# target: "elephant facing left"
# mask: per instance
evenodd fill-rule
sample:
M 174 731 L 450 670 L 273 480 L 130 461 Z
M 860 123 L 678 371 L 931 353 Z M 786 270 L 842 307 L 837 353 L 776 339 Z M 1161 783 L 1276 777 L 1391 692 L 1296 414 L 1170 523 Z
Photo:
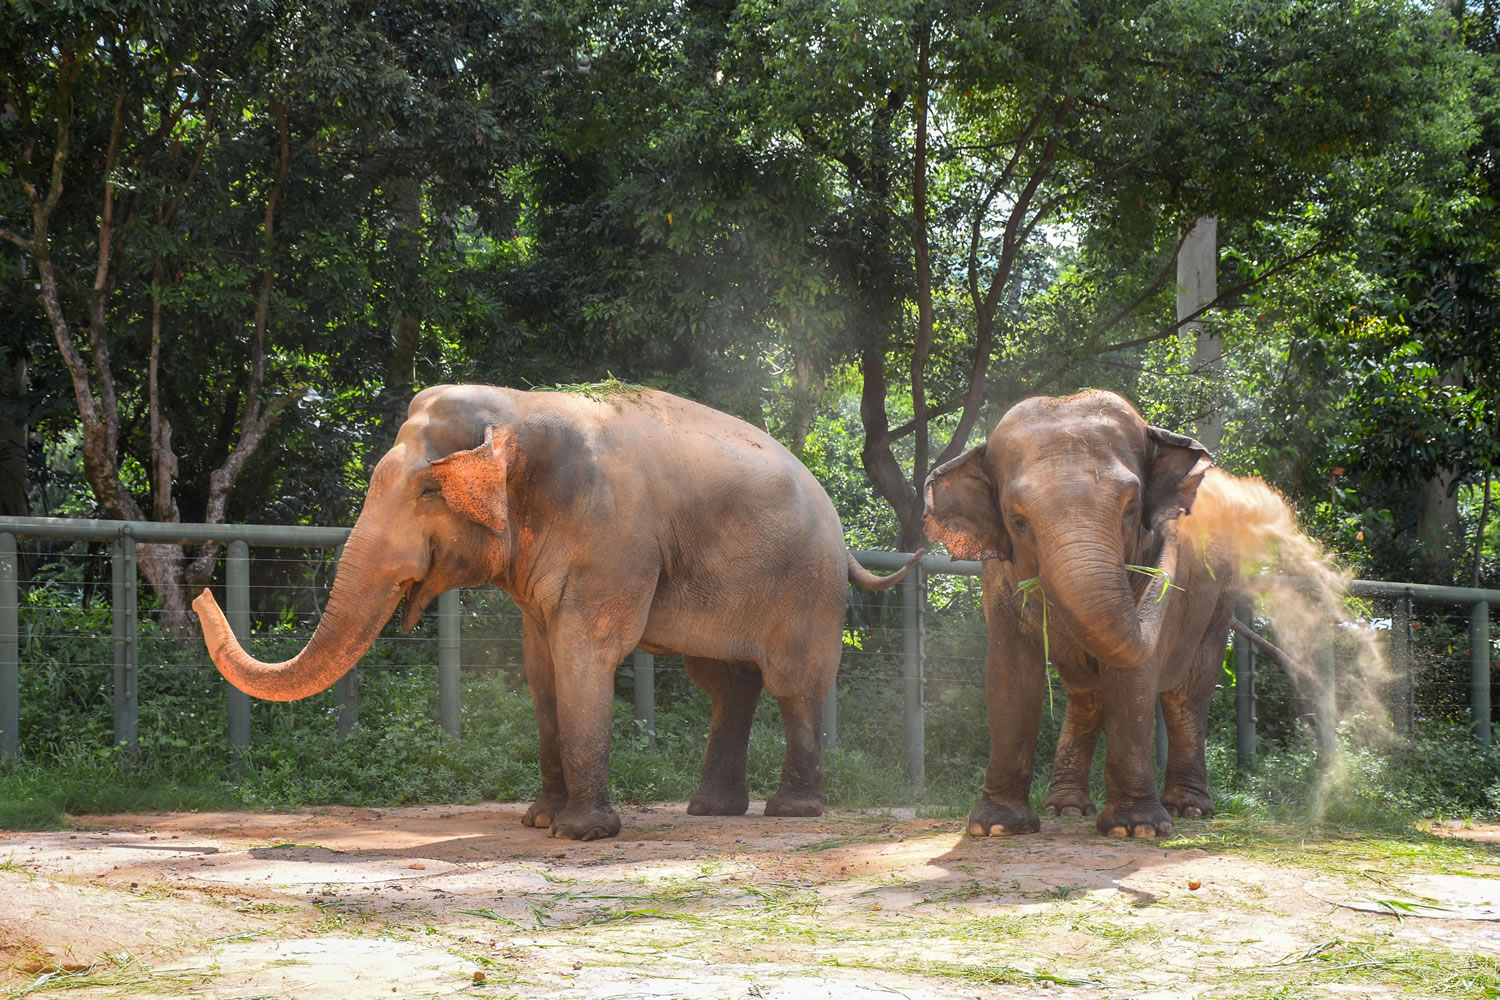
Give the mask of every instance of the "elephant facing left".
M 393 446 L 375 466 L 364 505 L 347 542 L 327 608 L 304 649 L 284 663 L 262 664 L 241 649 L 208 589 L 194 601 L 214 664 L 233 685 L 259 699 L 293 700 L 324 690 L 356 663 L 404 597 L 401 627 L 409 630 L 441 591 L 491 583 L 510 594 L 522 614 L 523 654 L 539 730 L 542 791 L 522 820 L 557 837 L 587 840 L 616 835 L 621 823 L 608 795 L 614 671 L 631 648 L 682 655 L 690 679 L 711 696 L 712 714 L 701 785 L 688 806 L 696 814 L 737 815 L 747 810 L 746 761 L 751 718 L 762 687 L 780 703 L 787 745 L 779 791 L 766 802 L 767 815 L 818 816 L 823 808 L 819 713 L 840 661 L 847 582 L 884 590 L 906 573 L 875 577 L 853 561 L 830 498 L 799 460 L 765 433 L 736 418 L 663 392 L 635 388 L 601 394 L 526 392 L 491 386 L 447 385 L 417 393 Z

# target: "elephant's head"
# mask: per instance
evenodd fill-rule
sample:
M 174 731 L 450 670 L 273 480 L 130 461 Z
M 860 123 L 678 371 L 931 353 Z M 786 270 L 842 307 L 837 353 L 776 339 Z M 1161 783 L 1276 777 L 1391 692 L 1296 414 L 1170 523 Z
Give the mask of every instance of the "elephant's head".
M 1167 601 L 1157 599 L 1161 591 L 1127 572 L 1126 564 L 1143 564 L 1175 575 L 1177 541 L 1174 520 L 1189 511 L 1212 457 L 1197 441 L 1147 424 L 1126 400 L 1110 392 L 1085 391 L 1066 398 L 1037 397 L 1021 402 L 1007 412 L 985 443 L 934 470 L 927 479 L 925 524 L 930 539 L 943 542 L 955 558 L 1015 560 L 1018 577 L 1039 576 L 1049 604 L 1058 611 L 1090 655 L 1111 666 L 1138 667 L 1153 655 Z
M 435 596 L 453 587 L 481 585 L 506 573 L 512 555 L 515 532 L 511 517 L 514 476 L 518 462 L 515 431 L 495 407 L 497 391 L 478 387 L 438 387 L 417 395 L 390 451 L 376 464 L 363 508 L 344 547 L 335 583 L 324 614 L 304 649 L 290 660 L 270 665 L 254 659 L 238 644 L 210 591 L 205 589 L 194 602 L 212 659 L 227 680 L 254 697 L 285 702 L 324 690 L 352 667 L 368 649 L 404 596 L 403 629 L 410 630 Z

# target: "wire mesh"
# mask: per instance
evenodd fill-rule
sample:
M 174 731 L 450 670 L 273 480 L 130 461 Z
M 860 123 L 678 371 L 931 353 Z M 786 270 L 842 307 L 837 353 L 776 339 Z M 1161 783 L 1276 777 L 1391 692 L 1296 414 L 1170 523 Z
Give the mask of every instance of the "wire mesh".
M 106 711 L 114 663 L 110 605 L 111 549 L 107 543 L 22 539 L 23 583 L 20 600 L 19 641 L 23 670 L 48 674 L 75 699 Z M 962 727 L 966 739 L 983 739 L 982 701 L 987 640 L 978 578 L 935 575 L 928 579 L 922 623 L 922 699 L 929 714 L 927 748 L 950 741 L 949 724 Z M 1469 609 L 1454 605 L 1416 604 L 1410 620 L 1410 656 L 1378 675 L 1356 674 L 1351 652 L 1340 646 L 1333 663 L 1340 716 L 1356 709 L 1356 685 L 1376 685 L 1381 704 L 1410 703 L 1414 721 L 1469 721 Z M 907 676 L 901 588 L 879 593 L 851 589 L 837 689 L 841 733 L 868 731 L 880 738 L 898 738 L 899 716 L 891 707 L 902 699 Z M 336 570 L 335 551 L 325 548 L 255 547 L 250 562 L 251 653 L 266 661 L 290 657 L 307 642 L 325 609 Z M 492 587 L 462 591 L 459 598 L 460 669 L 467 673 L 501 671 L 519 688 L 524 682 L 520 611 L 506 595 Z M 143 679 L 161 670 L 201 670 L 209 682 L 218 680 L 195 629 L 176 630 L 168 607 L 143 576 L 138 581 L 137 657 Z M 1261 654 L 1256 656 L 1254 690 L 1261 738 L 1288 739 L 1298 723 L 1316 712 L 1316 693 Z M 399 670 L 430 666 L 437 661 L 438 628 L 435 614 L 427 614 L 408 635 L 390 622 L 360 664 L 360 670 Z M 656 704 L 697 697 L 678 656 L 655 659 Z M 1397 621 L 1396 598 L 1368 598 L 1361 604 L 1361 619 L 1388 646 Z M 1218 724 L 1232 724 L 1233 662 L 1226 656 L 1225 679 L 1213 711 Z M 635 678 L 628 658 L 616 677 L 617 695 L 629 698 Z M 222 596 L 224 572 L 221 560 L 211 585 Z M 1255 622 L 1275 639 L 1275 621 Z M 1492 669 L 1490 704 L 1500 700 Z M 153 685 L 146 683 L 142 692 L 144 711 Z M 1496 660 L 1492 626 L 1488 657 Z

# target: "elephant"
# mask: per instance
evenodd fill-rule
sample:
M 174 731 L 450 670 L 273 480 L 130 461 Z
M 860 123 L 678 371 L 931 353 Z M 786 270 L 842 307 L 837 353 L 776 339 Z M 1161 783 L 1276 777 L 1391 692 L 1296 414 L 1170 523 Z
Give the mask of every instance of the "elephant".
M 712 713 L 701 784 L 688 806 L 693 814 L 738 815 L 747 811 L 747 748 L 752 714 L 763 687 L 782 707 L 786 744 L 780 787 L 764 808 L 772 816 L 813 816 L 823 811 L 820 711 L 840 661 L 848 581 L 874 590 L 893 586 L 911 566 L 883 578 L 864 570 L 848 552 L 834 504 L 804 465 L 768 434 L 734 417 L 667 393 L 610 381 L 592 392 L 522 391 L 487 385 L 438 385 L 415 395 L 393 446 L 377 463 L 323 615 L 302 651 L 280 664 L 259 663 L 240 647 L 208 589 L 193 601 L 214 663 L 230 683 L 257 698 L 288 701 L 322 691 L 354 665 L 404 598 L 401 626 L 408 631 L 439 592 L 491 583 L 510 594 L 522 615 L 523 657 L 539 730 L 541 791 L 522 821 L 560 838 L 588 840 L 617 835 L 621 821 L 610 800 L 608 779 L 614 672 L 630 649 L 682 654 L 689 677 L 711 697 Z
M 1069 692 L 1045 808 L 1061 815 L 1090 815 L 1089 771 L 1100 732 L 1106 734 L 1105 801 L 1095 824 L 1103 835 L 1146 837 L 1171 835 L 1174 816 L 1199 817 L 1213 813 L 1205 760 L 1207 713 L 1231 626 L 1239 569 L 1234 549 L 1212 526 L 1191 517 L 1195 498 L 1232 478 L 1210 468 L 1213 458 L 1198 441 L 1148 424 L 1128 401 L 1114 393 L 1090 389 L 1065 398 L 1033 397 L 1006 411 L 986 442 L 933 470 L 926 481 L 924 523 L 929 539 L 942 542 L 956 559 L 979 559 L 988 637 L 985 690 L 991 752 L 980 799 L 967 818 L 973 836 L 1032 833 L 1041 827 L 1029 801 L 1048 659 Z M 1158 796 L 1152 752 L 1158 697 L 1169 737 L 1164 789 Z

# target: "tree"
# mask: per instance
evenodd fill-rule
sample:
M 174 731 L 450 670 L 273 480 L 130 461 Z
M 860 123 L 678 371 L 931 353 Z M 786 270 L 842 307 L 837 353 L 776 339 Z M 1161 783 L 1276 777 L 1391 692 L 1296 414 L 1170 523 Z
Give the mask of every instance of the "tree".
M 922 483 L 930 467 L 960 453 L 992 405 L 1034 387 L 1065 383 L 1095 359 L 1173 335 L 1180 323 L 1167 319 L 1177 247 L 1194 218 L 1212 213 L 1231 234 L 1313 198 L 1340 204 L 1325 222 L 1330 234 L 1367 204 L 1347 167 L 1391 147 L 1418 113 L 1439 40 L 1420 10 L 1401 2 L 1158 5 L 1007 3 L 772 4 L 752 1 L 649 10 L 629 2 L 592 11 L 589 89 L 595 113 L 559 175 L 584 180 L 591 210 L 539 239 L 539 252 L 581 236 L 619 267 L 613 286 L 591 269 L 585 294 L 612 323 L 666 316 L 666 328 L 707 328 L 727 301 L 736 303 L 735 323 L 713 323 L 744 358 L 784 356 L 798 396 L 814 400 L 829 366 L 853 357 L 862 371 L 863 468 L 899 516 L 903 548 L 921 544 Z M 1026 339 L 1043 328 L 1028 314 L 1056 282 L 1080 267 L 1090 275 L 1089 315 L 1042 343 Z M 1223 307 L 1292 263 L 1281 259 L 1232 281 L 1205 311 Z M 796 443 L 804 417 L 800 409 L 787 435 Z M 782 210 L 780 219 L 763 219 L 767 202 Z
M 168 8 L 101 2 L 66 7 L 16 2 L 0 13 L 0 74 L 9 113 L 0 128 L 0 236 L 22 251 L 36 275 L 47 326 L 65 366 L 81 427 L 86 477 L 102 514 L 116 518 L 178 521 L 185 498 L 201 521 L 224 521 L 236 483 L 284 413 L 334 394 L 309 392 L 311 380 L 359 387 L 369 380 L 356 345 L 381 324 L 398 332 L 391 365 L 408 385 L 415 337 L 406 316 L 422 311 L 422 266 L 449 252 L 461 212 L 497 226 L 504 220 L 503 173 L 528 150 L 547 70 L 547 21 L 533 13 L 478 0 L 426 8 L 400 4 L 209 4 Z M 140 566 L 172 621 L 185 621 L 186 591 L 209 577 L 216 552 L 207 546 L 188 561 L 176 546 L 140 546 Z M 374 248 L 389 247 L 393 231 L 404 252 L 381 276 L 388 303 L 370 301 L 356 261 L 368 265 Z M 184 463 L 183 427 L 194 441 Z

